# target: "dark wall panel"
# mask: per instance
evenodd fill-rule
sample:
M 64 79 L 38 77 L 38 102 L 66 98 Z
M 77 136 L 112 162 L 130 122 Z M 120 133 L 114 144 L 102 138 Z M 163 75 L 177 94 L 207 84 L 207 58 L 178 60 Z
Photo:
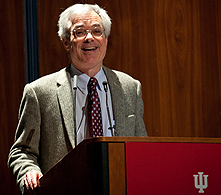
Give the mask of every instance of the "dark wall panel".
M 1 83 L 0 92 L 0 117 L 1 115 L 0 122 L 1 126 L 0 131 L 0 153 L 1 151 L 0 160 L 0 194 L 8 195 L 12 195 L 19 194 L 18 188 L 16 187 L 14 179 L 12 175 L 7 166 L 7 159 L 9 150 L 14 140 L 14 135 L 18 120 L 18 111 L 24 85 L 25 85 L 25 69 L 24 46 L 24 39 L 23 16 L 23 7 L 22 0 L 8 0 L 1 2 L 0 11 L 0 23 L 1 29 L 0 34 L 1 38 L 0 51 L 0 85 Z

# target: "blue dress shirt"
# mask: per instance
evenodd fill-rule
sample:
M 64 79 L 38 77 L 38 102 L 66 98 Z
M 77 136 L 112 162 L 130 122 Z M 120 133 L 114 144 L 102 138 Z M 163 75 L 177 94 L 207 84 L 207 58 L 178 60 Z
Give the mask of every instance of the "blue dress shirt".
M 88 93 L 87 86 L 90 77 L 84 73 L 78 70 L 72 65 L 71 68 L 71 76 L 72 90 L 74 94 L 73 85 L 73 79 L 74 75 L 77 75 L 77 80 L 76 101 L 76 124 L 77 140 L 77 144 L 78 144 L 86 138 L 90 138 L 89 133 L 87 121 L 87 97 Z M 110 127 L 107 110 L 106 103 L 106 92 L 104 91 L 104 87 L 102 83 L 107 80 L 106 76 L 102 68 L 101 68 L 99 72 L 94 76 L 98 81 L 98 83 L 97 90 L 101 105 L 102 118 L 103 130 L 103 135 L 106 136 L 112 136 L 111 131 L 111 130 L 107 129 Z M 113 113 L 111 95 L 110 90 L 108 85 L 107 97 L 108 95 L 108 103 L 110 114 L 111 121 L 112 125 L 112 127 L 115 123 L 113 119 Z

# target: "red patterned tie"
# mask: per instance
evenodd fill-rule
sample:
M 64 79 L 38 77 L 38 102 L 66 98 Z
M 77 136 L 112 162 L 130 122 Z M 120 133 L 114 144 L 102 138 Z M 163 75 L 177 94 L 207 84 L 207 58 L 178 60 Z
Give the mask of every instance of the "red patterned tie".
M 101 111 L 100 102 L 96 88 L 98 82 L 96 78 L 92 77 L 91 77 L 88 83 L 88 117 L 89 131 L 90 137 L 103 136 L 102 118 Z

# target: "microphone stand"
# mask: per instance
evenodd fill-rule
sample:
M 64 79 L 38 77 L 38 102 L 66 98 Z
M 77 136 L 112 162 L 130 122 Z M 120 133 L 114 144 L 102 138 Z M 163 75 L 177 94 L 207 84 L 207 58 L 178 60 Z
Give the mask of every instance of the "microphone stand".
M 74 98 L 73 96 L 74 102 L 74 106 L 73 104 L 74 108 L 74 132 L 75 136 L 74 134 L 75 140 L 75 148 L 77 145 L 77 137 L 76 122 L 76 97 L 77 83 L 77 75 L 74 75 L 73 82 L 74 95 L 73 93 Z
M 101 84 L 103 84 L 106 95 L 106 104 L 108 116 L 108 118 L 110 126 L 108 129 L 112 131 L 111 132 L 112 137 L 115 136 L 114 133 L 114 127 L 112 125 L 110 115 L 108 103 L 108 97 L 107 90 L 108 90 L 107 86 L 107 82 L 105 81 Z

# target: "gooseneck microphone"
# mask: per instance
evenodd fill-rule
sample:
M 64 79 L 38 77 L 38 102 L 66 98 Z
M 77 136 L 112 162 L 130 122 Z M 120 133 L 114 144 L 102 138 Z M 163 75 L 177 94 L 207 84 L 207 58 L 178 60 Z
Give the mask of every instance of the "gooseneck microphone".
M 74 75 L 73 82 L 73 88 L 74 92 L 73 96 L 75 97 L 73 97 L 74 101 L 74 106 L 73 104 L 74 108 L 74 129 L 75 137 L 74 135 L 75 139 L 75 148 L 77 145 L 77 137 L 76 122 L 76 97 L 77 83 L 77 75 Z
M 114 136 L 115 136 L 114 133 L 114 126 L 112 126 L 110 115 L 108 103 L 108 94 L 107 93 L 108 89 L 107 85 L 108 85 L 107 81 L 103 81 L 103 83 L 101 84 L 103 84 L 106 95 L 106 105 L 108 116 L 109 123 L 110 127 L 107 129 L 111 130 L 111 135 Z

